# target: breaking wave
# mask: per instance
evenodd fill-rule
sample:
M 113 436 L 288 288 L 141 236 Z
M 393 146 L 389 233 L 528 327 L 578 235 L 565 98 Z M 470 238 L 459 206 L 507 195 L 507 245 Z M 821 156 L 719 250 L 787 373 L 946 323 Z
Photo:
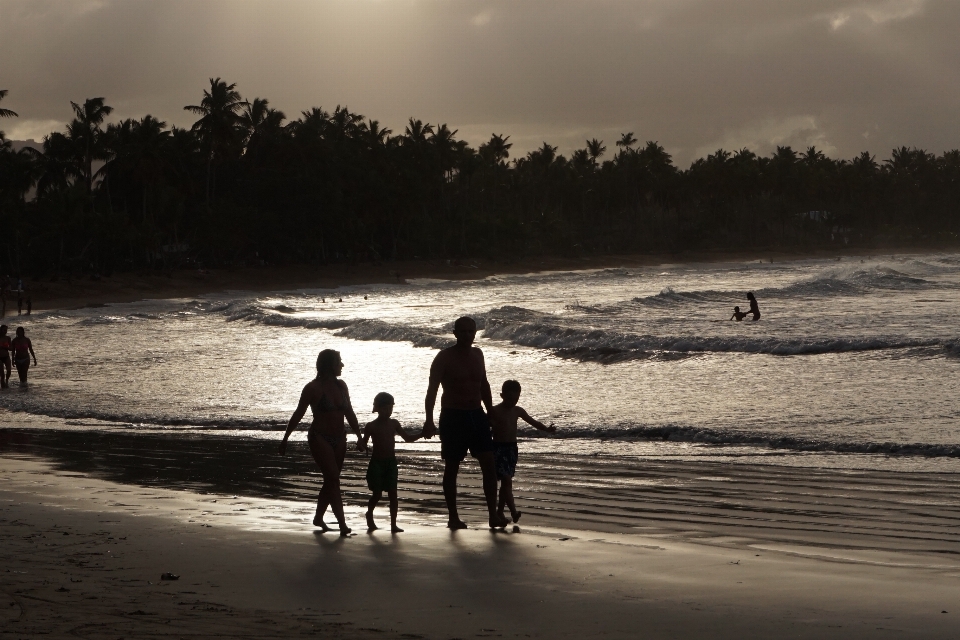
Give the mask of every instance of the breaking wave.
M 787 436 L 773 433 L 678 425 L 645 425 L 625 424 L 608 427 L 591 427 L 571 425 L 549 436 L 554 439 L 626 440 L 684 442 L 719 446 L 750 446 L 799 452 L 807 452 L 960 458 L 960 443 L 923 443 L 852 441 L 823 438 Z M 94 420 L 113 423 L 130 428 L 167 428 L 184 430 L 283 431 L 287 423 L 284 418 L 212 416 L 194 416 L 188 417 L 129 414 L 121 412 L 87 410 L 77 407 L 48 406 L 10 401 L 10 396 L 0 396 L 0 403 L 9 410 L 70 420 Z M 522 437 L 543 438 L 539 432 L 524 428 L 521 433 Z
M 909 275 L 887 267 L 875 267 L 868 269 L 852 269 L 831 271 L 810 279 L 800 281 L 781 287 L 762 288 L 754 291 L 759 298 L 817 298 L 841 295 L 859 295 L 877 291 L 913 291 L 941 287 L 941 283 Z M 678 292 L 672 287 L 666 287 L 658 294 L 635 298 L 631 302 L 650 307 L 667 307 L 685 304 L 724 303 L 742 299 L 744 291 L 705 290 L 701 291 Z
M 635 359 L 663 358 L 664 351 L 679 354 L 692 354 L 710 352 L 728 352 L 780 355 L 784 356 L 927 347 L 946 347 L 950 344 L 934 339 L 923 339 L 898 336 L 811 338 L 704 336 L 675 336 L 641 335 L 613 332 L 603 329 L 564 326 L 550 321 L 549 317 L 513 307 L 504 307 L 488 314 L 484 337 L 529 347 L 553 350 L 558 356 L 589 360 L 612 362 Z
M 808 337 L 664 335 L 621 333 L 610 329 L 567 325 L 555 316 L 513 306 L 505 306 L 476 317 L 485 338 L 548 351 L 562 358 L 608 363 L 636 360 L 672 361 L 704 353 L 741 353 L 789 356 L 905 349 L 935 349 L 934 353 L 960 357 L 960 347 L 953 341 L 892 335 L 861 337 Z M 228 320 L 253 322 L 261 325 L 333 330 L 335 336 L 364 341 L 408 342 L 417 347 L 441 349 L 452 344 L 451 326 L 427 327 L 391 323 L 370 319 L 320 318 L 294 315 L 249 305 L 229 312 Z
M 597 428 L 581 427 L 566 428 L 549 437 L 556 438 L 581 438 L 607 440 L 616 439 L 628 439 L 699 443 L 699 444 L 753 446 L 804 452 L 849 453 L 926 456 L 931 457 L 960 457 L 960 444 L 944 443 L 863 442 L 786 436 L 768 433 L 674 425 L 625 425 L 618 427 Z M 546 437 L 533 430 L 522 434 L 527 437 Z

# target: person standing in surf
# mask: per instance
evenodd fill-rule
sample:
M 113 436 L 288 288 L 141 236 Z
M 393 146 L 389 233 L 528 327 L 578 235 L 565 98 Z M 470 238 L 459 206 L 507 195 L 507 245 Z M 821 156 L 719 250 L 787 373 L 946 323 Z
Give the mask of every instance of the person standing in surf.
M 313 524 L 325 532 L 331 530 L 324 521 L 325 510 L 330 506 L 338 523 L 341 535 L 348 535 L 351 531 L 345 522 L 340 485 L 340 478 L 347 446 L 344 418 L 358 437 L 358 448 L 364 451 L 358 420 L 352 408 L 346 383 L 339 379 L 343 366 L 339 351 L 326 349 L 320 352 L 317 361 L 317 377 L 304 387 L 298 406 L 291 418 L 279 448 L 279 454 L 284 455 L 289 436 L 303 418 L 308 407 L 313 411 L 313 422 L 309 428 L 307 438 L 311 453 L 323 476 L 323 483 L 318 496 L 316 513 Z
M 750 303 L 750 308 L 749 313 L 753 315 L 753 321 L 758 321 L 761 316 L 757 301 L 752 291 L 747 293 L 747 298 Z
M 25 331 L 23 327 L 16 328 L 16 336 L 11 343 L 11 347 L 14 352 L 14 363 L 18 373 L 21 387 L 27 387 L 27 382 L 28 370 L 30 366 L 30 358 L 32 355 L 34 367 L 37 365 L 37 360 L 33 349 L 31 340 L 25 336 Z
M 489 526 L 493 528 L 507 526 L 506 518 L 497 513 L 497 483 L 494 460 L 494 446 L 488 417 L 482 407 L 489 412 L 492 407 L 492 394 L 486 375 L 483 352 L 473 345 L 477 329 L 475 321 L 468 317 L 460 317 L 454 324 L 455 345 L 439 351 L 431 366 L 428 388 L 425 400 L 426 417 L 423 430 L 424 437 L 429 438 L 437 433 L 433 415 L 438 390 L 442 386 L 439 432 L 441 443 L 441 457 L 444 461 L 443 490 L 448 512 L 448 529 L 464 529 L 468 526 L 459 518 L 457 506 L 457 479 L 460 465 L 469 451 L 480 465 L 483 479 L 483 489 L 489 513 Z
M 9 380 L 12 372 L 11 363 L 11 356 L 12 344 L 10 336 L 8 334 L 8 325 L 0 325 L 0 388 L 9 388 Z

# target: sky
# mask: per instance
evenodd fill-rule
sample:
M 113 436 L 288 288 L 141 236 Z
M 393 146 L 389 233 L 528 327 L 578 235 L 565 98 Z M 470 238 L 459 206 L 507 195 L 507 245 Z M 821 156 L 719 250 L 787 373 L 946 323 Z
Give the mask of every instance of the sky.
M 115 109 L 113 119 L 153 115 L 173 125 L 189 126 L 195 118 L 181 107 L 198 103 L 213 76 L 235 84 L 245 98 L 264 97 L 292 118 L 315 105 L 330 110 L 342 104 L 401 132 L 410 116 L 432 123 L 445 123 L 475 146 L 497 133 L 511 136 L 514 157 L 548 142 L 567 155 L 591 137 L 604 140 L 612 155 L 615 141 L 625 132 L 663 144 L 681 167 L 720 148 L 770 154 L 778 145 L 815 146 L 833 157 L 852 157 L 864 150 L 886 159 L 893 147 L 916 146 L 937 153 L 960 146 L 960 0 L 0 0 L 0 89 L 10 90 L 2 105 L 19 113 L 21 118 L 0 123 L 10 139 L 41 138 L 71 118 L 70 102 L 103 95 Z

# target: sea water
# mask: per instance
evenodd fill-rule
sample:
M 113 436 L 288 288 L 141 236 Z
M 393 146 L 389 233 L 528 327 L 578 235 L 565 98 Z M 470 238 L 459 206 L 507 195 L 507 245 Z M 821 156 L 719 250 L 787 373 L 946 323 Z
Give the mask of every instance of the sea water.
M 496 276 L 472 281 L 416 280 L 403 284 L 261 293 L 229 292 L 188 299 L 156 300 L 6 319 L 12 327 L 24 325 L 35 346 L 40 366 L 30 370 L 30 388 L 0 391 L 0 406 L 31 416 L 47 416 L 73 427 L 182 432 L 237 438 L 279 438 L 304 386 L 314 375 L 317 352 L 329 348 L 340 350 L 353 404 L 361 422 L 370 418 L 373 395 L 384 390 L 396 396 L 395 417 L 415 432 L 422 424 L 429 366 L 437 350 L 452 343 L 452 323 L 461 314 L 475 317 L 495 401 L 502 381 L 517 378 L 524 388 L 520 403 L 532 415 L 559 428 L 556 436 L 543 437 L 532 429 L 522 429 L 527 451 L 623 456 L 681 456 L 823 466 L 863 466 L 896 469 L 958 470 L 960 458 L 960 408 L 956 381 L 960 366 L 960 254 L 683 265 Z M 747 310 L 746 292 L 755 291 L 763 317 L 759 322 L 729 320 L 735 304 Z M 435 441 L 412 446 L 437 448 Z

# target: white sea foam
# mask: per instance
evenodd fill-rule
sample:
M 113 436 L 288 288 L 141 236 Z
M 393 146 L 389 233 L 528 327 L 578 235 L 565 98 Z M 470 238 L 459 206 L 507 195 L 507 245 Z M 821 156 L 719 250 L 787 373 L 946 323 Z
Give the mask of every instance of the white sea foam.
M 340 349 L 346 364 L 344 375 L 359 414 L 384 389 L 397 397 L 396 416 L 406 425 L 420 423 L 432 351 L 450 344 L 453 319 L 466 314 L 476 318 L 494 392 L 502 380 L 515 377 L 524 384 L 523 406 L 535 416 L 558 423 L 557 451 L 564 451 L 564 440 L 623 438 L 774 448 L 782 451 L 956 457 L 960 438 L 960 403 L 948 382 L 960 374 L 960 259 L 955 254 L 879 261 L 816 261 L 729 265 L 677 265 L 654 268 L 501 276 L 474 282 L 431 281 L 418 285 L 387 285 L 339 290 L 334 304 L 330 292 L 308 291 L 268 294 L 224 294 L 194 300 L 150 301 L 18 318 L 33 339 L 40 365 L 31 371 L 31 389 L 0 391 L 0 407 L 63 418 L 108 420 L 134 428 L 156 426 L 177 430 L 216 429 L 242 434 L 282 429 L 313 371 L 319 349 Z M 761 322 L 728 322 L 733 305 L 746 306 L 745 292 L 755 291 L 763 314 Z

